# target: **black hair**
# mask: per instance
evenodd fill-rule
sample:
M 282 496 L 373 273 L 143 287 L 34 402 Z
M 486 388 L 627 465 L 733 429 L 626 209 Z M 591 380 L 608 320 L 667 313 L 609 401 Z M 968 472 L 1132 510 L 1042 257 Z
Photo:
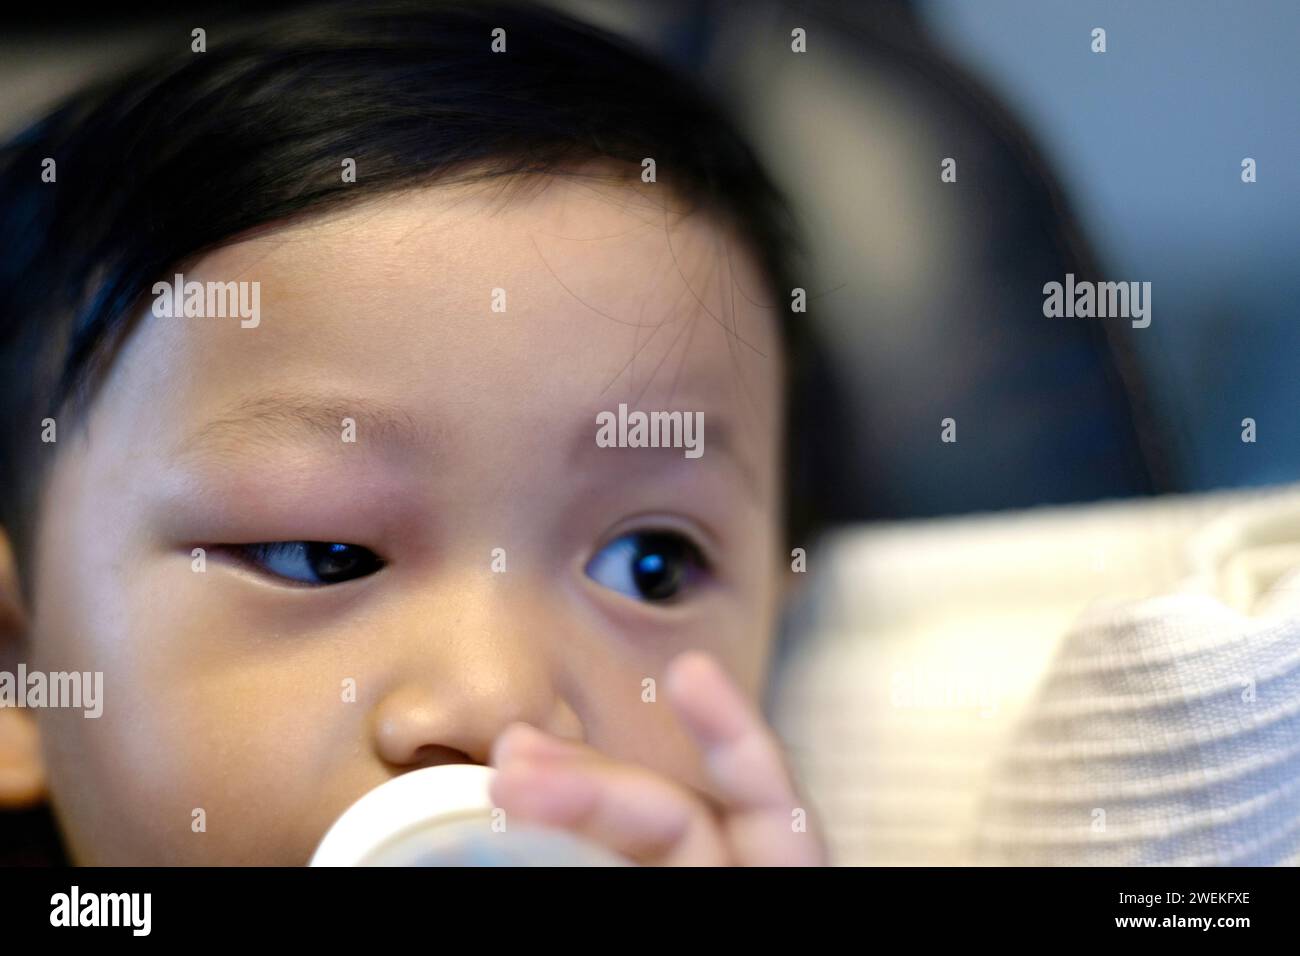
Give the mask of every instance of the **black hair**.
M 791 445 L 809 350 L 806 326 L 789 308 L 797 230 L 780 194 L 721 107 L 694 83 L 623 39 L 541 5 L 491 2 L 320 6 L 235 34 L 209 30 L 206 52 L 191 52 L 188 36 L 177 37 L 177 49 L 122 77 L 86 89 L 0 148 L 0 231 L 10 244 L 0 266 L 0 517 L 21 555 L 29 552 L 47 446 L 40 443 L 40 422 L 59 413 L 75 417 L 138 315 L 143 294 L 175 265 L 258 227 L 442 179 L 470 166 L 482 177 L 554 171 L 598 157 L 635 164 L 654 156 L 659 178 L 679 196 L 724 217 L 749 244 L 764 268 L 782 338 L 787 376 L 787 535 L 811 533 L 805 479 Z M 57 162 L 57 183 L 42 182 L 42 163 L 48 156 Z M 342 158 L 357 162 L 356 183 L 341 181 Z M 508 53 L 490 51 L 495 28 L 504 29 Z

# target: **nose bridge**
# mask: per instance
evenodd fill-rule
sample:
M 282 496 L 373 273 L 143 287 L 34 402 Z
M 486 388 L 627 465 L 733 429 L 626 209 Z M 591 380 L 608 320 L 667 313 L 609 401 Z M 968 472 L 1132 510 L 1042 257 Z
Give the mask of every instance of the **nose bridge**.
M 376 750 L 385 761 L 396 766 L 464 759 L 486 763 L 495 737 L 511 722 L 524 721 L 565 737 L 582 737 L 582 727 L 558 688 L 559 677 L 554 671 L 552 650 L 544 638 L 532 597 L 503 574 L 494 574 L 485 566 L 481 571 L 446 579 L 401 610 L 401 639 L 389 689 L 377 703 L 373 723 Z

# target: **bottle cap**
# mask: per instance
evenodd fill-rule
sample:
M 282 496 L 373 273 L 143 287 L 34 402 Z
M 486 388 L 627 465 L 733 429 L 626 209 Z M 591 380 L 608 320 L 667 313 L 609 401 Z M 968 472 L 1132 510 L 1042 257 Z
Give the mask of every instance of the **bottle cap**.
M 504 814 L 494 812 L 488 788 L 496 771 L 485 766 L 454 764 L 421 769 L 395 777 L 364 795 L 341 815 L 322 839 L 309 866 L 479 866 L 627 866 L 629 861 L 605 848 L 562 831 L 526 825 L 507 827 Z
M 395 851 L 419 837 L 421 833 L 452 823 L 479 822 L 485 830 L 490 829 L 493 812 L 488 788 L 495 772 L 491 767 L 463 764 L 449 764 L 417 770 L 397 776 L 365 794 L 342 814 L 322 839 L 309 866 L 330 866 L 403 865 L 394 860 Z

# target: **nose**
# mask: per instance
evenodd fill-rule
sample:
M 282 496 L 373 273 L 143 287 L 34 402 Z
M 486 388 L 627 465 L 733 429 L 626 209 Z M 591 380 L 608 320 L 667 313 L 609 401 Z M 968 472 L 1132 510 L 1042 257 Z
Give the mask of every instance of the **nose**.
M 549 648 L 540 636 L 539 618 L 519 608 L 511 609 L 494 586 L 477 595 L 463 590 L 431 616 L 427 606 L 414 616 L 420 624 L 402 629 L 413 636 L 395 657 L 387 689 L 377 701 L 371 716 L 374 752 L 389 766 L 406 769 L 456 762 L 487 764 L 494 739 L 512 722 L 524 721 L 556 735 L 581 740 L 584 736 L 582 723 L 557 686 Z

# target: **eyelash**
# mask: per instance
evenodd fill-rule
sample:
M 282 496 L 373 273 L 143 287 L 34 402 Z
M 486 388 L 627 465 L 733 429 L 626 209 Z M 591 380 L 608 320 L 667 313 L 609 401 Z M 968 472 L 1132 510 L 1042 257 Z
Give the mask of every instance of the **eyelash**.
M 650 528 L 626 531 L 603 545 L 584 566 L 584 573 L 602 587 L 636 600 L 659 605 L 681 602 L 683 590 L 692 592 L 713 569 L 703 551 L 689 536 L 674 529 Z M 368 576 L 384 568 L 385 561 L 367 548 L 342 542 L 302 541 L 274 541 L 232 546 L 228 548 L 237 558 L 267 575 L 308 587 L 324 587 Z M 302 562 L 306 570 L 297 576 L 282 565 Z M 596 573 L 613 575 L 614 583 L 600 580 Z M 635 556 L 634 567 L 624 567 Z
M 339 542 L 299 541 L 275 541 L 234 546 L 229 549 L 242 561 L 273 577 L 310 587 L 324 587 L 368 576 L 382 569 L 386 563 L 377 555 L 365 547 Z M 307 565 L 307 571 L 317 580 L 308 580 L 269 566 L 279 561 L 290 561 L 301 560 Z M 350 573 L 359 568 L 361 573 Z

